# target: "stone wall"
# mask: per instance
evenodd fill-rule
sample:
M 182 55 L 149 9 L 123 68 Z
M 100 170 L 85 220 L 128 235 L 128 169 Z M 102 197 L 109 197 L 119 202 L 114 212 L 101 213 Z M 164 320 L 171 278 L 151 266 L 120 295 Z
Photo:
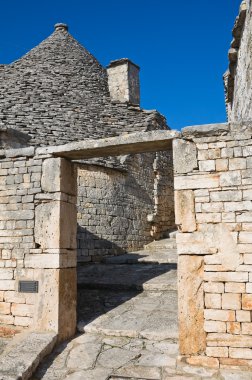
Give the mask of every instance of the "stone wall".
M 250 68 L 252 56 L 252 44 L 251 39 L 252 31 L 251 0 L 244 0 L 241 4 L 238 17 L 236 19 L 232 34 L 233 34 L 233 39 L 228 53 L 229 61 L 229 68 L 224 77 L 228 118 L 232 122 L 244 120 L 250 120 L 252 116 L 251 109 L 252 100 L 251 81 L 251 68 Z
M 76 186 L 74 186 L 75 176 L 72 165 L 69 161 L 59 158 L 52 158 L 48 155 L 37 155 L 34 148 L 25 148 L 18 150 L 11 150 L 1 151 L 0 169 L 0 276 L 0 324 L 26 327 L 31 326 L 36 329 L 57 331 L 60 340 L 70 336 L 75 332 L 76 271 Z M 23 292 L 19 288 L 19 281 L 38 281 L 38 292 L 32 293 Z
M 171 152 L 161 152 L 122 157 L 123 165 L 117 170 L 111 168 L 85 164 L 79 166 L 78 175 L 78 258 L 79 262 L 94 261 L 99 261 L 103 255 L 121 254 L 126 250 L 135 250 L 140 249 L 155 238 L 160 238 L 166 232 L 174 227 L 173 181 L 172 162 Z
M 177 235 L 179 262 L 178 266 L 180 350 L 181 354 L 186 356 L 189 364 L 203 364 L 215 367 L 229 365 L 251 365 L 252 353 L 251 345 L 252 323 L 251 317 L 252 305 L 252 174 L 252 130 L 250 125 L 239 125 L 219 124 L 196 127 L 189 127 L 182 130 L 182 138 L 174 141 L 175 191 L 175 204 L 176 222 L 180 231 Z

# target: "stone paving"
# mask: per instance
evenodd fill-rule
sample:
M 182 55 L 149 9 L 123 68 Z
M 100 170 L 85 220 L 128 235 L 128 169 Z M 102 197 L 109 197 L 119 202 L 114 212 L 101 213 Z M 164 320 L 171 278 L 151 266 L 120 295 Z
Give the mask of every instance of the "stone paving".
M 79 270 L 79 283 L 78 316 L 78 328 L 80 333 L 71 340 L 60 345 L 54 351 L 39 367 L 31 380 L 182 380 L 252 380 L 252 372 L 238 372 L 230 368 L 221 370 L 190 366 L 184 362 L 177 360 L 179 356 L 178 349 L 176 273 L 175 264 L 168 264 L 164 254 L 161 264 L 155 264 L 149 260 L 143 263 L 128 265 L 128 257 L 120 264 L 96 264 L 84 267 Z M 145 289 L 144 285 L 151 282 L 151 289 Z M 169 249 L 165 253 L 169 257 Z M 149 252 L 148 257 L 154 254 Z
M 4 350 L 4 349 L 7 345 L 10 340 L 11 339 L 5 338 L 0 337 L 0 356 Z
M 167 380 L 171 379 L 176 380 L 252 380 L 252 372 L 238 371 L 230 369 L 225 369 L 221 370 L 190 366 L 184 363 L 177 362 L 178 352 L 178 344 L 165 340 L 156 341 L 144 339 L 136 339 L 121 337 L 105 336 L 101 334 L 95 334 L 88 333 L 77 336 L 72 340 L 59 346 L 38 369 L 32 380 L 113 380 L 117 379 L 126 380 Z

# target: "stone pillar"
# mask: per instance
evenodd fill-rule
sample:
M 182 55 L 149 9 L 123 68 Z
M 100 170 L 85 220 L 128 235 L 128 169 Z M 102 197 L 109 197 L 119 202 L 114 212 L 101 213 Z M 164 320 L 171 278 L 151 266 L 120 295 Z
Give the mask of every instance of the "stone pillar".
M 176 234 L 179 258 L 178 261 L 178 303 L 179 311 L 178 315 L 179 323 L 179 342 L 180 354 L 185 355 L 195 355 L 205 350 L 206 346 L 206 335 L 204 329 L 204 295 L 203 286 L 204 264 L 204 257 L 199 255 L 194 255 L 200 253 L 190 248 L 195 242 L 194 232 L 197 228 L 196 222 L 194 193 L 190 188 L 190 180 L 186 181 L 185 186 L 180 186 L 177 180 L 190 173 L 197 167 L 197 153 L 195 143 L 178 139 L 173 142 L 174 165 L 175 181 L 175 222 L 178 228 L 181 233 Z
M 74 335 L 76 328 L 76 298 L 77 294 L 76 263 L 76 233 L 77 223 L 76 200 L 76 177 L 73 165 L 67 160 L 60 158 L 49 158 L 43 161 L 41 186 L 42 192 L 37 198 L 37 204 L 35 208 L 35 241 L 37 249 L 25 259 L 25 268 L 34 268 L 37 272 L 37 279 L 39 282 L 39 295 L 35 310 L 34 323 L 34 328 L 41 330 L 52 330 L 58 333 L 58 337 L 59 341 L 66 339 Z

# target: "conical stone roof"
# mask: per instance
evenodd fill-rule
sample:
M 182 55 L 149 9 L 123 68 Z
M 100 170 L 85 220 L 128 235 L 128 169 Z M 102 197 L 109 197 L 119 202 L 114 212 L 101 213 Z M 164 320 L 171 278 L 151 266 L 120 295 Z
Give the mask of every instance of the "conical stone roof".
M 88 138 L 98 138 L 117 135 L 123 132 L 129 132 L 159 128 L 156 121 L 156 113 L 148 113 L 138 110 L 132 110 L 125 104 L 115 104 L 111 102 L 108 87 L 107 75 L 106 71 L 92 55 L 71 36 L 66 25 L 62 24 L 56 24 L 54 33 L 19 60 L 9 65 L 1 65 L 0 76 L 0 126 L 17 129 L 31 136 L 30 144 L 41 145 L 55 145 Z

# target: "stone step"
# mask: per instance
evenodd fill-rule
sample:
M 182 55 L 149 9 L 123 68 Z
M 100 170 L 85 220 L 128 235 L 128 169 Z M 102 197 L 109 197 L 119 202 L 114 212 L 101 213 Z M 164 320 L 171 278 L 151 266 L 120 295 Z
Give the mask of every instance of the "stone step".
M 166 238 L 168 239 L 157 240 L 150 243 L 144 246 L 144 249 L 149 251 L 154 250 L 163 250 L 176 249 L 176 239 L 174 238 Z
M 78 330 L 82 332 L 133 338 L 140 338 L 157 341 L 166 339 L 175 342 L 178 336 L 177 311 L 177 292 L 172 290 L 155 292 L 147 291 L 140 292 L 134 291 L 117 291 L 80 289 L 78 293 Z
M 157 264 L 172 263 L 177 263 L 177 251 L 175 248 L 155 249 L 154 248 L 150 250 L 145 249 L 140 251 L 132 252 L 117 256 L 105 257 L 102 261 L 103 263 L 112 264 L 125 264 L 148 263 L 146 264 L 153 263 Z
M 94 289 L 129 290 L 142 290 L 157 291 L 164 290 L 168 291 L 177 289 L 177 264 L 133 264 L 129 265 L 125 264 L 89 264 L 87 265 L 78 267 L 78 288 Z
M 11 340 L 9 344 L 5 346 L 3 351 L 0 356 L 0 379 L 7 380 L 16 380 L 20 379 L 24 380 L 28 380 L 37 367 L 40 361 L 51 352 L 56 342 L 57 336 L 54 332 L 32 332 L 28 331 L 18 335 Z

